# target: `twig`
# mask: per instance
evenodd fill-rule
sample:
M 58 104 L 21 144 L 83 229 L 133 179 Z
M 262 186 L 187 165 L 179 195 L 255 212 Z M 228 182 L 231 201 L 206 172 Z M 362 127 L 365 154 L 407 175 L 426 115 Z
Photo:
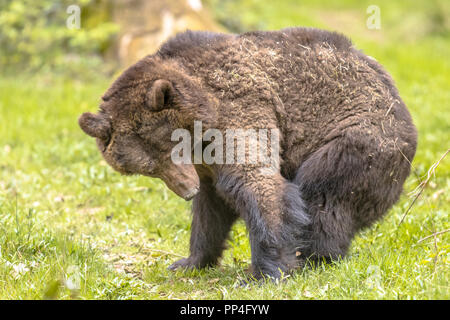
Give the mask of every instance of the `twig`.
M 392 103 L 389 108 L 385 114 L 385 117 L 388 115 L 392 108 L 394 104 L 395 103 Z
M 394 141 L 394 145 L 398 150 L 400 153 L 409 164 L 411 166 L 412 170 L 416 177 L 419 182 L 422 183 L 421 177 L 417 174 L 416 169 L 411 162 L 402 151 L 399 147 L 396 142 L 397 141 L 397 137 Z
M 166 255 L 170 255 L 182 258 L 186 258 L 183 256 L 172 252 L 156 249 L 145 248 L 143 251 L 158 252 Z
M 419 243 L 425 241 L 425 240 L 436 236 L 450 231 L 450 229 L 448 229 L 438 232 L 436 232 L 419 240 L 417 243 Z
M 398 226 L 400 226 L 409 212 L 412 207 L 415 203 L 426 187 L 431 178 L 434 174 L 435 169 L 439 166 L 440 163 L 450 151 L 450 149 L 447 149 L 447 150 L 436 163 L 433 164 L 428 171 L 426 180 L 420 183 L 418 187 L 416 189 L 420 188 L 419 192 L 417 193 L 412 202 L 409 206 L 408 208 L 403 215 L 403 216 Z

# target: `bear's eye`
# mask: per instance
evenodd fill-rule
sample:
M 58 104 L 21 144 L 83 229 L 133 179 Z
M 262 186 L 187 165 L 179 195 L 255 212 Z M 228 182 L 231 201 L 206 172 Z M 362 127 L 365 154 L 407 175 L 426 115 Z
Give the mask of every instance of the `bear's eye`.
M 150 160 L 149 160 L 147 164 L 149 169 L 148 168 L 149 172 L 150 173 L 152 173 L 153 174 L 156 168 L 156 163 L 154 161 Z

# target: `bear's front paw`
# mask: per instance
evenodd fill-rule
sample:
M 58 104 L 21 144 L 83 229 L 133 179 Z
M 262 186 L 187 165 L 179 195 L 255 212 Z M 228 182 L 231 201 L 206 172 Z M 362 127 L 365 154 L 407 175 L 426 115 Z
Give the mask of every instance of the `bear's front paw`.
M 167 268 L 172 271 L 179 269 L 199 269 L 203 267 L 202 264 L 189 257 L 190 258 L 184 258 L 177 261 L 172 264 Z

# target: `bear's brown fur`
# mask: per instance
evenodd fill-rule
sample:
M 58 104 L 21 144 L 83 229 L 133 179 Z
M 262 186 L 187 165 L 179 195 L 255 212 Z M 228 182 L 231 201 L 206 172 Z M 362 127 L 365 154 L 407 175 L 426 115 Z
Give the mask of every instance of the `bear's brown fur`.
M 276 278 L 302 264 L 306 258 L 333 259 L 344 256 L 355 233 L 376 221 L 398 200 L 416 150 L 417 134 L 411 118 L 390 77 L 377 62 L 354 48 L 349 40 L 340 34 L 310 28 L 291 28 L 270 32 L 255 32 L 233 35 L 187 31 L 166 42 L 157 53 L 146 57 L 124 72 L 104 95 L 99 114 L 83 114 L 78 121 L 86 133 L 97 138 L 99 147 L 108 163 L 124 174 L 136 173 L 162 178 L 173 191 L 187 199 L 194 196 L 190 248 L 190 256 L 173 264 L 172 269 L 180 267 L 203 267 L 215 264 L 223 251 L 225 241 L 231 226 L 238 217 L 243 218 L 249 231 L 254 276 L 258 278 L 264 275 Z M 184 128 L 193 133 L 194 120 L 202 121 L 203 129 L 215 128 L 224 132 L 228 128 L 256 129 L 263 128 L 277 128 L 280 132 L 280 170 L 271 175 L 263 175 L 257 166 L 244 164 L 176 165 L 170 159 L 171 150 L 177 142 L 171 141 L 171 133 L 177 128 Z

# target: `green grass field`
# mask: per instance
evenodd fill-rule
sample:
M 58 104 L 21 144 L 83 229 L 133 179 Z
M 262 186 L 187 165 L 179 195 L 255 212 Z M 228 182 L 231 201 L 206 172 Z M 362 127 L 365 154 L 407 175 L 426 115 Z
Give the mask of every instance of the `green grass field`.
M 171 273 L 165 269 L 180 256 L 187 256 L 190 230 L 190 203 L 178 198 L 159 181 L 137 176 L 127 177 L 121 176 L 106 165 L 96 148 L 94 140 L 86 136 L 78 127 L 77 118 L 83 112 L 96 110 L 101 96 L 112 80 L 103 78 L 87 81 L 49 74 L 9 76 L 0 76 L 0 299 L 38 299 L 45 298 L 68 299 L 450 299 L 449 267 L 450 245 L 449 221 L 450 199 L 450 154 L 440 162 L 424 190 L 400 225 L 403 214 L 411 203 L 421 181 L 425 181 L 429 169 L 450 148 L 450 36 L 441 25 L 448 23 L 448 6 L 445 2 L 411 1 L 406 8 L 404 2 L 378 1 L 381 12 L 381 30 L 368 30 L 366 25 L 368 1 L 315 1 L 296 1 L 290 0 L 266 2 L 250 1 L 228 1 L 218 7 L 218 1 L 208 1 L 217 7 L 215 13 L 220 21 L 232 15 L 237 29 L 277 29 L 288 26 L 305 25 L 341 31 L 351 37 L 356 46 L 377 59 L 392 75 L 419 131 L 419 144 L 411 176 L 406 182 L 404 195 L 384 219 L 355 238 L 347 258 L 333 264 L 298 272 L 280 283 L 269 283 L 244 287 L 237 286 L 245 276 L 250 262 L 250 252 L 245 227 L 241 221 L 232 230 L 227 251 L 218 267 L 200 271 Z M 437 19 L 444 11 L 444 22 Z

